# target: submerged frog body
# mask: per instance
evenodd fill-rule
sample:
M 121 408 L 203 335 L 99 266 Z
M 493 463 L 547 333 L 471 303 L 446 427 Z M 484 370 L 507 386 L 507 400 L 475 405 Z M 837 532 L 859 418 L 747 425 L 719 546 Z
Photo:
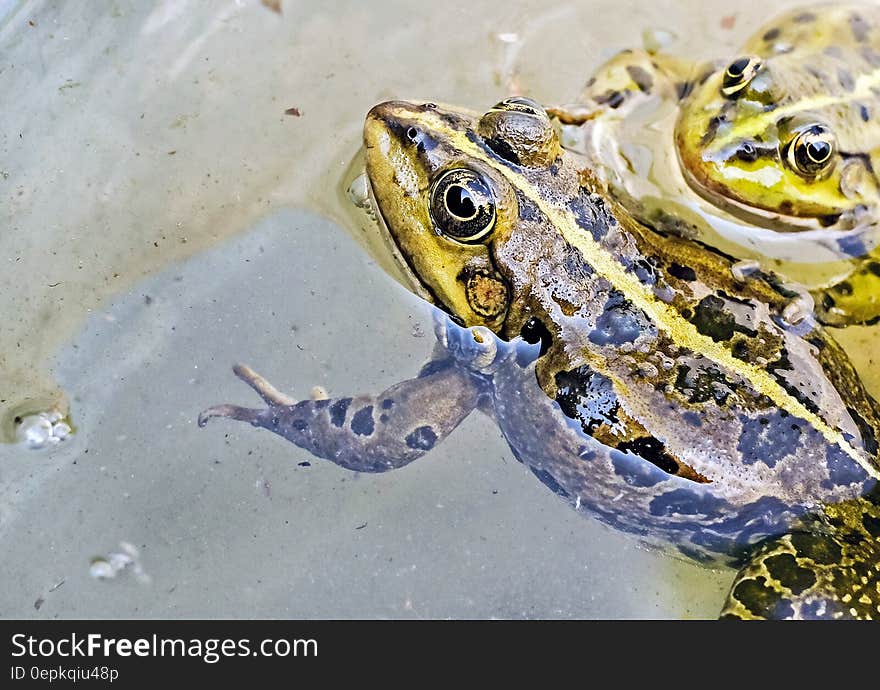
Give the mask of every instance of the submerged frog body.
M 880 213 L 880 69 L 880 6 L 837 4 L 791 11 L 760 28 L 735 57 L 715 64 L 696 64 L 643 51 L 625 51 L 600 68 L 577 107 L 556 109 L 561 120 L 584 125 L 573 146 L 593 154 L 594 163 L 629 210 L 656 227 L 689 235 L 718 247 L 716 232 L 735 244 L 726 251 L 745 255 L 756 244 L 772 257 L 802 264 L 852 257 L 858 261 L 819 278 L 814 293 L 820 319 L 832 325 L 870 322 L 880 317 L 880 252 L 876 251 Z M 798 265 L 788 267 L 800 279 Z
M 874 501 L 880 412 L 837 343 L 808 318 L 793 326 L 782 317 L 789 299 L 779 285 L 758 275 L 738 281 L 728 258 L 679 237 L 660 235 L 635 222 L 592 175 L 585 159 L 562 149 L 545 111 L 534 102 L 520 98 L 504 101 L 482 115 L 429 103 L 388 102 L 371 109 L 364 128 L 366 167 L 375 203 L 393 248 L 415 291 L 438 308 L 436 355 L 417 376 L 376 395 L 295 402 L 244 365 L 234 369 L 268 404 L 260 410 L 224 404 L 202 412 L 198 423 L 222 416 L 268 429 L 318 456 L 355 471 L 389 471 L 416 460 L 446 438 L 465 417 L 478 408 L 494 418 L 516 458 L 552 490 L 577 509 L 649 542 L 669 544 L 686 557 L 742 567 L 723 611 L 739 617 L 877 617 L 880 600 L 877 569 L 880 510 Z

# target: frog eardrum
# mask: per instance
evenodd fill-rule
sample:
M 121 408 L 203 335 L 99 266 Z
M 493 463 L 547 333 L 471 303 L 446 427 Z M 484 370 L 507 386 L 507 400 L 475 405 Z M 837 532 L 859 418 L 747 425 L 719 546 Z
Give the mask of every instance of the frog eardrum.
M 478 132 L 494 152 L 509 162 L 528 167 L 547 167 L 560 156 L 561 149 L 557 135 L 544 108 L 534 101 L 523 97 L 514 97 L 499 102 L 482 117 L 478 124 Z

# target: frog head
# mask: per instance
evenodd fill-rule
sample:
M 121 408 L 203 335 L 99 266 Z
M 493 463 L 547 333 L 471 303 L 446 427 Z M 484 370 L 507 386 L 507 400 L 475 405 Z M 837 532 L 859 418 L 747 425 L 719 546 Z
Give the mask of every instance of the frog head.
M 827 84 L 828 74 L 838 75 L 837 68 L 819 61 L 808 67 L 796 56 L 782 54 L 763 58 L 756 55 L 744 55 L 704 76 L 683 102 L 675 130 L 677 152 L 686 178 L 697 191 L 715 203 L 724 203 L 734 210 L 770 218 L 783 226 L 831 225 L 842 216 L 856 215 L 860 209 L 876 205 L 880 199 L 869 152 L 858 148 L 867 140 L 859 133 L 865 126 L 863 106 L 859 104 L 859 83 L 835 93 Z
M 511 97 L 482 114 L 432 103 L 385 102 L 369 110 L 364 127 L 366 171 L 376 208 L 414 290 L 466 326 L 484 326 L 499 332 L 510 307 L 511 287 L 507 278 L 496 268 L 492 247 L 499 237 L 509 237 L 520 222 L 515 190 L 498 170 L 502 167 L 519 171 L 549 168 L 561 153 L 558 138 L 545 111 L 530 99 Z

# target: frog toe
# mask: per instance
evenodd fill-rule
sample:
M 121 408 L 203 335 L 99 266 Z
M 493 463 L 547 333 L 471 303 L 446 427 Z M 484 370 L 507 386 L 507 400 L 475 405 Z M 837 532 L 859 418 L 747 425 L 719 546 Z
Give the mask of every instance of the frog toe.
M 238 363 L 233 366 L 233 372 L 238 378 L 246 383 L 269 405 L 294 405 L 297 401 L 293 398 L 279 391 L 263 377 L 257 373 L 245 364 Z

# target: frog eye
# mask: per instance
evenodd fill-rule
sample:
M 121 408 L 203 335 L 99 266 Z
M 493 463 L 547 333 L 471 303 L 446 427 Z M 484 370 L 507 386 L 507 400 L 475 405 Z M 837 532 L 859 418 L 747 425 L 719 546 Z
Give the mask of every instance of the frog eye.
M 440 233 L 460 242 L 469 243 L 477 242 L 486 236 L 494 227 L 496 216 L 495 200 L 491 189 L 483 177 L 470 169 L 462 168 L 447 171 L 434 182 L 430 195 L 430 210 L 431 216 Z
M 788 145 L 786 153 L 786 159 L 789 166 L 803 177 L 814 178 L 831 169 L 834 160 L 833 155 L 836 148 L 835 138 L 832 132 L 823 125 L 816 124 L 802 130 L 797 133 Z
M 723 76 L 721 90 L 722 96 L 731 97 L 743 90 L 753 79 L 761 65 L 760 59 L 753 56 L 743 56 L 732 62 L 727 68 Z

